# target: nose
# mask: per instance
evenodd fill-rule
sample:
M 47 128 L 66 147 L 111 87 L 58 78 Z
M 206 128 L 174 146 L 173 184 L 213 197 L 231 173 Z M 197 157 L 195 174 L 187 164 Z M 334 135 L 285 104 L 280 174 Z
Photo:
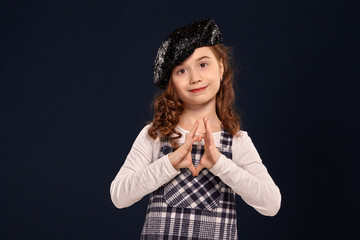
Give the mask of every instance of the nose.
M 202 82 L 202 78 L 201 74 L 196 70 L 194 68 L 191 72 L 190 77 L 190 84 L 196 84 L 200 82 Z

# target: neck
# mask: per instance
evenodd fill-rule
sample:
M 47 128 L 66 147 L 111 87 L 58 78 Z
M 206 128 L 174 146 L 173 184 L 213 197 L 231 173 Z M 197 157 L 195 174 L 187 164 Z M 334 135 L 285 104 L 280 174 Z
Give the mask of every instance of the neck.
M 207 104 L 201 105 L 184 105 L 184 109 L 182 115 L 181 113 L 179 125 L 183 128 L 190 131 L 192 127 L 196 120 L 200 121 L 199 122 L 199 126 L 197 132 L 198 133 L 204 133 L 205 131 L 205 127 L 203 122 L 203 118 L 206 117 L 209 121 L 212 132 L 216 132 L 221 131 L 221 122 L 216 113 L 215 101 L 212 101 Z

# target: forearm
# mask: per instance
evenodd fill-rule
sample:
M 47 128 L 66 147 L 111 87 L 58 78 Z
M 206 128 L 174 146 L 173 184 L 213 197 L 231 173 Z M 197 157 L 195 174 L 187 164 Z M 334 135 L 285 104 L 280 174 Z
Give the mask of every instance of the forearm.
M 124 166 L 119 172 L 118 174 L 111 184 L 110 190 L 111 198 L 114 204 L 118 208 L 124 208 L 130 206 L 148 194 L 156 190 L 176 176 L 179 172 L 173 168 L 166 155 L 163 157 L 139 170 L 135 171 Z
M 281 199 L 281 195 L 279 189 L 268 174 L 266 168 L 260 163 L 258 163 L 256 174 L 252 174 L 248 171 L 238 166 L 231 160 L 222 155 L 221 155 L 218 161 L 210 170 L 213 174 L 219 176 L 221 180 L 235 191 L 239 195 L 240 195 L 245 202 L 254 208 L 263 215 L 272 216 L 276 215 L 280 207 Z

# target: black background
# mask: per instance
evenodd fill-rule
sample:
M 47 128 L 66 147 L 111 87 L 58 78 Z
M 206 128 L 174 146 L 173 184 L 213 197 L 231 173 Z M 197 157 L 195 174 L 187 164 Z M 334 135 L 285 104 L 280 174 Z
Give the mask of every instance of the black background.
M 237 198 L 239 239 L 327 239 L 332 236 L 339 236 L 343 239 L 355 239 L 358 214 L 358 180 L 355 174 L 359 159 L 359 137 L 357 85 L 359 66 L 359 25 L 356 21 L 357 10 L 354 1 L 287 1 L 283 0 L 203 1 L 82 1 L 0 1 L 0 98 L 1 116 L 0 135 L 1 139 L 0 168 L 1 191 L 0 220 L 0 239 L 139 239 L 146 211 L 148 197 L 128 208 L 117 210 L 110 200 L 109 188 L 111 182 L 120 168 L 138 133 L 152 117 L 152 111 L 149 107 L 157 90 L 152 83 L 153 60 L 160 44 L 171 31 L 193 21 L 210 17 L 215 19 L 223 35 L 225 44 L 233 47 L 238 68 L 237 81 L 237 105 L 244 122 L 244 130 L 248 131 L 264 162 L 282 194 L 282 206 L 276 217 L 264 217 Z

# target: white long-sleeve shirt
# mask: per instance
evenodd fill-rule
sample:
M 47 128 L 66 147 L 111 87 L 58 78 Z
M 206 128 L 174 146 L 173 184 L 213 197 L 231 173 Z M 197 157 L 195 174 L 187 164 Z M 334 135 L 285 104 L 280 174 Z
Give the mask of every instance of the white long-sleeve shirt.
M 213 174 L 217 176 L 245 201 L 249 205 L 265 216 L 273 216 L 278 212 L 281 202 L 281 195 L 279 189 L 271 178 L 247 132 L 241 130 L 238 135 L 233 137 L 232 150 L 232 159 L 228 159 L 225 155 L 221 155 L 217 162 L 210 170 Z M 130 206 L 158 188 L 167 183 L 180 173 L 171 164 L 168 158 L 168 155 L 158 158 L 160 147 L 160 142 L 159 138 L 153 140 L 148 134 L 149 125 L 147 125 L 141 131 L 135 141 L 123 165 L 115 178 L 111 184 L 110 190 L 111 198 L 115 206 L 119 208 L 124 208 Z M 189 132 L 178 126 L 177 130 L 181 132 L 182 136 L 179 140 L 180 146 L 185 140 L 185 134 Z M 216 147 L 220 145 L 220 138 L 221 132 L 217 132 L 213 134 Z

